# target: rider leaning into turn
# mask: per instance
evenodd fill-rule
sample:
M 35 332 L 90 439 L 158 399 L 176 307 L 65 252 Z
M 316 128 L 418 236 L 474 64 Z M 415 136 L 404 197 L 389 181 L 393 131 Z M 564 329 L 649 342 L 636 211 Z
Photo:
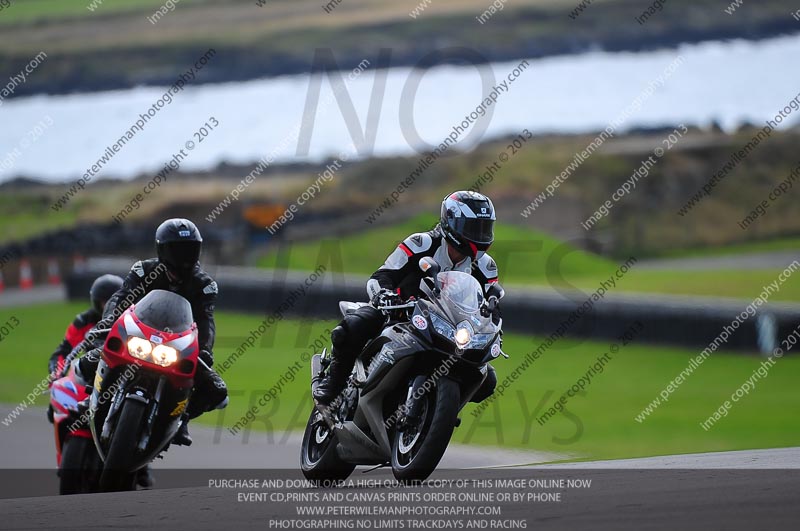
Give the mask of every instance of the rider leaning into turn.
M 326 375 L 314 392 L 314 398 L 321 404 L 329 404 L 345 387 L 356 358 L 368 341 L 378 336 L 386 323 L 386 316 L 375 307 L 420 296 L 419 284 L 424 275 L 418 266 L 422 257 L 431 257 L 440 265 L 441 271 L 458 271 L 471 273 L 486 290 L 490 284 L 497 282 L 498 274 L 496 263 L 486 252 L 494 240 L 493 228 L 496 217 L 492 202 L 488 197 L 472 191 L 458 191 L 447 196 L 442 202 L 440 223 L 433 230 L 411 235 L 402 242 L 368 281 L 367 288 L 371 303 L 346 316 L 331 332 L 332 360 Z M 494 369 L 489 364 L 486 379 L 472 398 L 472 402 L 479 402 L 492 395 L 497 382 Z
M 164 221 L 156 231 L 157 257 L 136 262 L 126 277 L 123 285 L 108 302 L 102 319 L 87 337 L 91 350 L 77 362 L 76 373 L 85 382 L 92 383 L 101 357 L 103 343 L 110 328 L 123 311 L 153 290 L 159 289 L 174 292 L 188 300 L 191 305 L 194 320 L 197 325 L 200 362 L 197 367 L 194 390 L 185 414 L 189 420 L 213 409 L 224 407 L 227 403 L 227 388 L 223 380 L 211 367 L 213 363 L 212 351 L 215 337 L 214 309 L 218 291 L 216 282 L 200 267 L 199 260 L 202 244 L 202 238 L 195 224 L 186 219 L 175 218 Z M 174 444 L 190 445 L 192 441 L 187 429 L 187 422 L 183 422 L 180 430 L 173 439 Z

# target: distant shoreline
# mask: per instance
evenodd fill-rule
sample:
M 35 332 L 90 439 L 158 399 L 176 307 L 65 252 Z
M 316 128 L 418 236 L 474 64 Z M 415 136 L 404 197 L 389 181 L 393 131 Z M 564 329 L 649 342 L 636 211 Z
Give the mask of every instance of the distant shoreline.
M 643 52 L 711 41 L 740 40 L 757 41 L 800 32 L 800 23 L 788 16 L 757 20 L 745 27 L 726 25 L 701 28 L 693 27 L 672 27 L 653 32 L 641 31 L 616 32 L 605 30 L 577 32 L 568 36 L 548 34 L 536 39 L 514 39 L 509 42 L 496 42 L 489 37 L 473 48 L 470 42 L 451 41 L 450 47 L 441 47 L 431 35 L 400 49 L 392 49 L 390 55 L 381 59 L 379 47 L 362 48 L 350 45 L 332 51 L 339 71 L 352 69 L 367 57 L 376 68 L 387 68 L 465 64 L 458 48 L 477 51 L 470 60 L 476 64 L 581 54 L 593 51 L 620 52 Z M 182 72 L 209 48 L 185 43 L 158 50 L 146 47 L 124 48 L 113 51 L 94 49 L 63 53 L 55 51 L 49 54 L 48 62 L 59 63 L 59 69 L 43 68 L 6 99 L 36 95 L 57 95 L 127 89 L 139 86 L 170 86 L 175 82 L 176 72 Z M 311 72 L 313 64 L 313 49 L 321 43 L 311 42 L 307 51 L 297 50 L 290 54 L 273 49 L 269 46 L 236 45 L 214 43 L 216 58 L 192 84 L 207 84 L 248 81 Z M 0 72 L 15 73 L 30 59 L 26 56 L 3 56 L 0 51 Z M 534 17 L 523 17 L 508 24 L 508 30 L 523 31 Z M 152 58 L 158 64 L 142 65 L 142 57 Z M 398 24 L 389 26 L 396 31 L 402 31 Z M 374 33 L 382 28 L 370 28 Z

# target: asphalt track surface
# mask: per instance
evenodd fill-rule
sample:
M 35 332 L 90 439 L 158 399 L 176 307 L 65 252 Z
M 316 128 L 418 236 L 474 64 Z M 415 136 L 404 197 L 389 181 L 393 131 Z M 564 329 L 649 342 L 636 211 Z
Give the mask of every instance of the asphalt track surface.
M 482 503 L 370 503 L 362 499 L 351 502 L 292 503 L 267 500 L 269 496 L 292 493 L 308 496 L 339 492 L 351 496 L 388 496 L 392 493 L 449 493 L 447 485 L 409 488 L 390 485 L 391 473 L 385 469 L 365 473 L 359 468 L 351 477 L 359 484 L 324 490 L 308 486 L 252 488 L 222 487 L 212 482 L 228 478 L 301 480 L 297 467 L 299 435 L 271 435 L 253 432 L 248 441 L 219 434 L 212 428 L 193 426 L 194 446 L 171 450 L 164 461 L 156 464 L 157 488 L 147 491 L 69 496 L 44 495 L 17 498 L 14 489 L 27 482 L 48 483 L 55 489 L 51 432 L 41 408 L 30 408 L 9 426 L 0 427 L 3 448 L 0 469 L 6 499 L 0 500 L 0 529 L 231 529 L 309 528 L 352 529 L 370 518 L 355 516 L 332 516 L 324 517 L 298 516 L 298 506 L 340 507 L 429 506 L 438 511 L 444 506 L 479 507 Z M 502 516 L 480 517 L 489 530 L 501 525 L 540 529 L 794 529 L 800 519 L 800 448 L 758 450 L 581 463 L 535 465 L 560 456 L 549 454 L 453 446 L 432 479 L 445 482 L 462 479 L 494 481 L 511 478 L 592 481 L 590 488 L 563 489 L 558 500 L 494 503 Z M 467 518 L 436 515 L 370 520 L 373 529 L 380 520 L 387 529 L 467 529 Z M 495 486 L 468 491 L 505 492 Z M 247 499 L 247 492 L 261 493 L 264 498 Z M 523 488 L 517 492 L 530 495 L 537 489 Z M 4 418 L 11 409 L 5 405 L 0 410 Z
M 218 429 L 192 423 L 189 430 L 195 443 L 190 447 L 170 447 L 163 460 L 157 460 L 154 464 L 154 469 L 243 469 L 296 470 L 299 462 L 299 450 L 302 433 L 271 433 L 255 431 L 232 435 L 225 429 Z M 35 407 L 27 409 L 7 426 L 0 424 L 0 438 L 3 450 L 0 454 L 0 470 L 11 469 L 48 469 L 56 466 L 52 425 L 47 422 L 44 408 Z M 569 457 L 563 454 L 475 447 L 462 445 L 451 445 L 442 462 L 442 466 L 457 469 L 502 466 L 514 466 L 555 461 Z M 8 405 L 0 405 L 0 420 L 6 419 L 12 408 Z
M 0 295 L 0 308 L 10 308 L 34 304 L 54 302 L 58 302 L 66 300 L 66 291 L 64 285 L 47 286 L 37 286 L 27 290 L 14 288 L 4 289 Z

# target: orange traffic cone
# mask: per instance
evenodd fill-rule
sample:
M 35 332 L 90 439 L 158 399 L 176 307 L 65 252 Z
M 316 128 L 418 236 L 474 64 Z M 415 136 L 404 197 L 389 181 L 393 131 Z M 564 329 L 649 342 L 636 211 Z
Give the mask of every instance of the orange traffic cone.
M 20 262 L 20 274 L 19 287 L 25 290 L 33 288 L 33 281 L 32 272 L 31 268 L 30 263 L 27 259 L 22 259 Z
M 59 265 L 56 259 L 50 258 L 48 261 L 48 283 L 52 285 L 56 285 L 61 284 L 61 280 L 59 268 Z

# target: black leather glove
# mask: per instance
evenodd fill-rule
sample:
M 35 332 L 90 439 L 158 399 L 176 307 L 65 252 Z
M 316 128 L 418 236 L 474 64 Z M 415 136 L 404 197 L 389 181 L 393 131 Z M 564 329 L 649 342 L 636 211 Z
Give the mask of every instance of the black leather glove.
M 499 316 L 499 299 L 495 296 L 490 296 L 482 306 L 481 309 L 481 315 L 485 317 L 492 316 L 495 321 Z
M 56 369 L 57 370 L 59 362 L 59 357 L 51 357 L 48 363 L 48 374 L 50 374 L 52 381 L 60 377 L 60 374 L 55 374 Z
M 379 308 L 383 306 L 387 306 L 397 304 L 401 302 L 400 296 L 395 292 L 391 290 L 384 288 L 377 293 L 372 297 L 371 303 L 373 307 Z
M 73 361 L 73 365 L 75 368 L 75 375 L 81 384 L 92 387 L 97 367 L 102 355 L 102 350 L 98 348 L 89 351 L 83 356 L 77 360 Z
M 213 355 L 210 351 L 201 349 L 198 356 L 208 367 L 212 367 L 214 360 Z

